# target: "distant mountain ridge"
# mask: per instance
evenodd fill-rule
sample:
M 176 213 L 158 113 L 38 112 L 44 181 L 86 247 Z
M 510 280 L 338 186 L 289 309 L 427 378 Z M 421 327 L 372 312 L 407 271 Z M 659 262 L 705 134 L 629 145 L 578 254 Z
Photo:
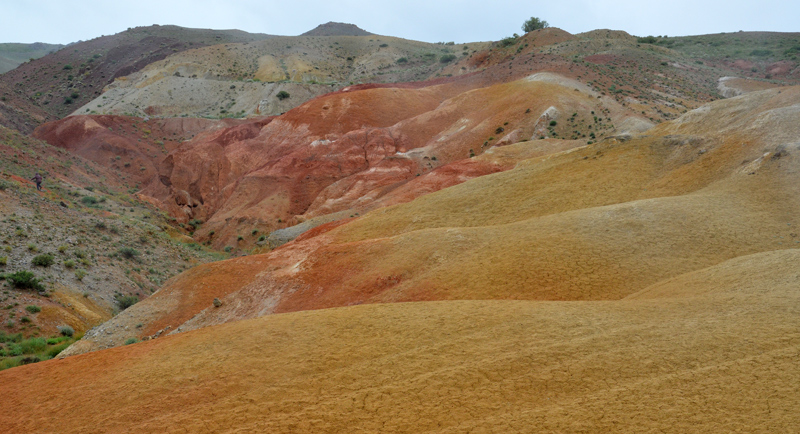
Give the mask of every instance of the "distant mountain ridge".
M 0 43 L 0 75 L 14 69 L 23 63 L 31 59 L 37 59 L 61 49 L 64 45 L 56 44 L 50 44 L 39 42 L 29 44 L 21 43 Z
M 366 31 L 353 24 L 333 22 L 327 22 L 329 23 L 322 24 L 311 30 L 300 35 L 301 36 L 370 36 L 375 34 Z

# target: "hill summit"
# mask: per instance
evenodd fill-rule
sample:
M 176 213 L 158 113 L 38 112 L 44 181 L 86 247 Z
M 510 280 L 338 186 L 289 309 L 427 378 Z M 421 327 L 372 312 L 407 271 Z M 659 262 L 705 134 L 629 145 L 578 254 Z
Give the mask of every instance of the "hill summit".
M 353 24 L 346 23 L 328 22 L 329 23 L 322 24 L 311 30 L 300 35 L 301 36 L 369 36 L 374 34 L 364 30 Z

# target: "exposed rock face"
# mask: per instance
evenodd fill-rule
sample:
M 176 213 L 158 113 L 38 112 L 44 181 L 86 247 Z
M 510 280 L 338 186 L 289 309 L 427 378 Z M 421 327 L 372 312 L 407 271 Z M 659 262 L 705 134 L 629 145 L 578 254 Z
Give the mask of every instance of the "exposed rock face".
M 226 127 L 241 121 L 233 120 L 211 120 L 192 118 L 157 119 L 147 120 L 118 116 L 72 116 L 45 124 L 33 131 L 34 137 L 44 140 L 52 145 L 67 149 L 76 154 L 105 166 L 122 171 L 133 180 L 131 185 L 148 182 L 157 175 L 157 167 L 167 152 L 177 148 L 182 141 L 187 140 L 202 132 Z
M 547 119 L 554 119 L 559 111 L 550 101 L 565 111 L 577 114 L 571 121 L 578 122 L 578 113 L 588 124 L 592 108 L 620 114 L 622 109 L 613 102 L 598 99 L 590 92 L 577 92 L 551 80 L 520 80 L 472 90 L 472 82 L 456 82 L 417 89 L 378 87 L 349 89 L 312 100 L 278 118 L 245 122 L 239 125 L 202 134 L 171 152 L 158 164 L 158 173 L 142 192 L 144 196 L 183 222 L 194 219 L 205 221 L 197 235 L 221 248 L 256 228 L 263 232 L 269 232 L 332 213 L 354 214 L 387 204 L 388 197 L 403 201 L 454 184 L 440 178 L 449 177 L 458 182 L 499 169 L 465 164 L 451 166 L 431 177 L 425 175 L 440 167 L 484 152 L 493 145 L 508 145 L 530 135 L 538 128 L 551 128 L 548 123 L 534 117 L 528 109 L 545 110 Z M 508 128 L 509 134 L 492 137 Z M 419 177 L 429 183 L 411 182 Z M 205 238 L 213 230 L 213 239 Z

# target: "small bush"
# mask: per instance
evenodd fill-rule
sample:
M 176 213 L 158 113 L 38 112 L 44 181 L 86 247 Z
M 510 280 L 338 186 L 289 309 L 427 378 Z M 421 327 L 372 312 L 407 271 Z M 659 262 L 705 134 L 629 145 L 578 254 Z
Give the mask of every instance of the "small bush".
M 71 326 L 65 325 L 60 326 L 56 327 L 63 336 L 72 337 L 74 334 L 74 330 Z
M 8 264 L 7 263 L 8 260 L 7 256 L 2 256 L 4 257 L 0 257 L 0 266 L 4 266 Z
M 657 38 L 653 36 L 646 36 L 648 37 L 643 37 L 637 38 L 637 43 L 655 44 L 657 42 Z
M 58 345 L 48 349 L 46 353 L 50 358 L 56 357 L 56 356 L 70 345 L 70 342 L 65 342 Z
M 131 295 L 127 296 L 117 295 L 116 300 L 117 304 L 120 310 L 124 310 L 130 307 L 139 302 L 138 297 Z
M 127 345 L 134 344 L 140 342 L 137 338 L 130 338 L 126 340 L 124 344 Z
M 439 60 L 441 64 L 442 63 L 448 63 L 456 59 L 456 56 L 452 54 L 444 54 L 446 55 L 442 55 Z
M 281 91 L 277 93 L 276 97 L 280 100 L 282 100 L 290 98 L 290 94 L 288 92 L 284 91 Z
M 551 126 L 555 126 L 557 125 L 557 121 L 554 120 L 550 122 L 549 125 Z
M 136 258 L 136 257 L 140 255 L 140 252 L 133 248 L 129 247 L 125 247 L 118 249 L 117 254 L 123 257 L 123 258 L 131 260 Z
M 517 42 L 517 38 L 512 36 L 513 37 L 507 37 L 502 39 L 500 42 L 501 47 L 507 47 L 512 45 L 516 43 Z
M 400 57 L 402 58 L 397 59 L 396 63 L 401 64 L 407 63 L 408 61 L 409 60 L 405 57 Z
M 99 200 L 95 197 L 91 196 L 85 196 L 81 198 L 81 202 L 85 205 L 88 206 L 92 206 L 97 204 Z
M 75 276 L 78 280 L 82 280 L 87 274 L 86 270 L 82 269 L 77 269 L 75 272 Z
M 47 339 L 39 337 L 40 338 L 31 338 L 23 341 L 19 344 L 22 348 L 23 354 L 32 354 L 40 352 L 46 349 L 47 345 L 46 340 Z
M 42 254 L 34 257 L 31 261 L 33 265 L 37 266 L 48 267 L 54 263 L 54 259 L 53 255 L 49 254 Z
M 29 305 L 24 309 L 30 313 L 37 313 L 41 311 L 41 309 L 39 306 L 35 305 Z
M 75 261 L 70 259 L 71 260 L 67 260 L 63 263 L 66 268 L 74 268 L 76 264 Z
M 32 272 L 26 271 L 19 271 L 5 276 L 10 283 L 11 283 L 13 287 L 20 289 L 33 289 L 41 291 L 45 289 L 39 280 L 38 280 Z

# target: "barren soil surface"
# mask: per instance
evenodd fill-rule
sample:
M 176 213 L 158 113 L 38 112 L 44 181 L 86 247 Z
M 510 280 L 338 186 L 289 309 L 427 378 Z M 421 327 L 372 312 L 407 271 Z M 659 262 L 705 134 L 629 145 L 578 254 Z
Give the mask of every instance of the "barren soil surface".
M 0 423 L 11 431 L 80 433 L 95 432 L 347 432 L 661 432 L 666 428 L 679 432 L 791 432 L 800 422 L 798 401 L 800 334 L 797 264 L 800 250 L 783 250 L 739 258 L 677 278 L 642 293 L 637 299 L 603 302 L 460 301 L 372 305 L 275 315 L 218 326 L 152 341 L 0 372 L 0 391 L 6 400 Z M 63 412 L 71 417 L 53 418 Z

